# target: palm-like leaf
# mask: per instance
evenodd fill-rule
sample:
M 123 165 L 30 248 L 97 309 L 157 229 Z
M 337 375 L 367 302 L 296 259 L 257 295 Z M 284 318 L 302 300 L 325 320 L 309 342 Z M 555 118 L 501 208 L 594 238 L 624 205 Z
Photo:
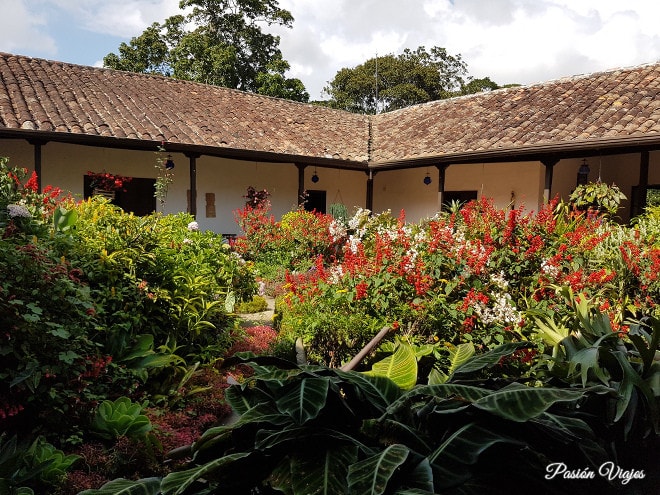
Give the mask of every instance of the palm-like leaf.
M 396 444 L 388 447 L 384 450 L 376 455 L 370 457 L 352 465 L 349 469 L 348 478 L 349 489 L 350 493 L 365 495 L 381 495 L 386 491 L 388 483 L 396 471 L 406 460 L 410 452 L 408 448 L 400 444 Z

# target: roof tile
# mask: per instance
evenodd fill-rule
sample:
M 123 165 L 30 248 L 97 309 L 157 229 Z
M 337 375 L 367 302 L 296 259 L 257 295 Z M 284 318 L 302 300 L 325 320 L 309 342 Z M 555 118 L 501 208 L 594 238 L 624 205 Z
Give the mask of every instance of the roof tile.
M 371 117 L 223 88 L 163 77 L 82 66 L 0 53 L 0 128 L 37 130 L 143 140 L 250 151 L 379 164 L 474 152 L 527 148 L 550 143 L 558 144 L 660 134 L 660 63 L 561 79 L 544 83 L 437 101 Z

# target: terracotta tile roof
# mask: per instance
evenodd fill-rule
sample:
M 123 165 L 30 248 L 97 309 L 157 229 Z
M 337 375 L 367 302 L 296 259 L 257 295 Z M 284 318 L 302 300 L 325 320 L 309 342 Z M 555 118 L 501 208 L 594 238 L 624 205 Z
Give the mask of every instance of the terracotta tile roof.
M 660 64 L 649 65 L 560 79 L 555 81 L 432 102 L 376 116 L 373 127 L 373 162 L 380 163 L 483 151 L 509 150 L 514 148 L 518 150 L 552 144 L 561 145 L 656 135 L 660 144 Z
M 321 158 L 330 158 L 366 163 L 369 121 L 367 116 L 352 114 L 319 106 L 303 104 L 224 88 L 157 76 L 75 65 L 0 53 L 0 128 L 34 130 L 154 141 Z
M 433 102 L 371 117 L 170 78 L 75 65 L 0 53 L 0 129 L 60 133 L 64 136 L 86 136 L 173 143 L 209 149 L 264 153 L 321 160 L 336 160 L 346 163 L 381 165 L 436 159 L 441 160 L 483 152 L 513 154 L 548 145 L 560 148 L 612 141 L 650 139 L 660 147 L 660 63 L 567 78 L 534 85 Z

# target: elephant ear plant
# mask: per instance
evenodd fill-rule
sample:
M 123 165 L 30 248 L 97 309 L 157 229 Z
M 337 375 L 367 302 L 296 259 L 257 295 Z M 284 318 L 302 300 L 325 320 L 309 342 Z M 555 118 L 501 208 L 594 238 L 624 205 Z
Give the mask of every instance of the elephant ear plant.
M 530 387 L 516 381 L 476 380 L 483 369 L 515 351 L 519 346 L 509 346 L 504 353 L 500 348 L 480 355 L 457 366 L 448 382 L 431 385 L 418 385 L 406 392 L 377 372 L 365 373 L 315 366 L 300 366 L 276 358 L 239 354 L 224 363 L 228 366 L 249 363 L 255 374 L 244 383 L 231 386 L 225 395 L 239 418 L 232 424 L 209 428 L 192 447 L 192 461 L 180 471 L 170 473 L 156 486 L 153 479 L 135 481 L 125 493 L 182 494 L 354 494 L 358 495 L 460 493 L 513 493 L 522 489 L 544 493 L 591 493 L 609 488 L 606 481 L 598 478 L 585 483 L 562 479 L 545 480 L 547 464 L 559 461 L 583 468 L 595 469 L 608 458 L 589 425 L 580 416 L 577 407 L 590 394 L 611 394 L 611 389 L 600 385 L 583 389 Z M 85 495 L 112 493 L 108 487 L 85 491 Z M 127 489 L 124 481 L 114 481 L 123 490 Z

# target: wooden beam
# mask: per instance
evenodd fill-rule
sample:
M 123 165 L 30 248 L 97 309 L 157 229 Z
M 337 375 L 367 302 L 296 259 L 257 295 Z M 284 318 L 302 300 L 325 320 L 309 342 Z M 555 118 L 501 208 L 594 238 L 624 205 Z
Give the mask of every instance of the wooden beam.
M 366 194 L 365 208 L 372 212 L 373 212 L 373 188 L 374 184 L 373 179 L 376 173 L 370 169 L 367 173 Z
M 545 167 L 545 177 L 543 197 L 543 203 L 546 204 L 549 202 L 552 190 L 553 170 L 555 165 L 559 162 L 558 158 L 553 157 L 551 158 L 544 158 L 540 161 Z
M 34 170 L 37 176 L 38 192 L 41 193 L 42 191 L 42 146 L 47 143 L 47 141 L 31 139 L 27 141 L 33 146 L 34 150 Z
M 192 216 L 196 218 L 197 212 L 197 172 L 196 161 L 201 155 L 197 153 L 184 153 L 189 159 L 189 176 L 190 184 L 189 188 L 190 192 L 190 205 L 189 212 Z
M 298 163 L 295 164 L 298 169 L 298 181 L 297 200 L 296 204 L 299 205 L 304 202 L 305 187 L 304 189 L 304 172 L 306 165 Z
M 445 188 L 446 176 L 446 169 L 451 165 L 447 164 L 440 164 L 436 166 L 439 172 L 438 181 L 438 187 L 437 210 L 442 212 L 442 207 L 444 199 Z

